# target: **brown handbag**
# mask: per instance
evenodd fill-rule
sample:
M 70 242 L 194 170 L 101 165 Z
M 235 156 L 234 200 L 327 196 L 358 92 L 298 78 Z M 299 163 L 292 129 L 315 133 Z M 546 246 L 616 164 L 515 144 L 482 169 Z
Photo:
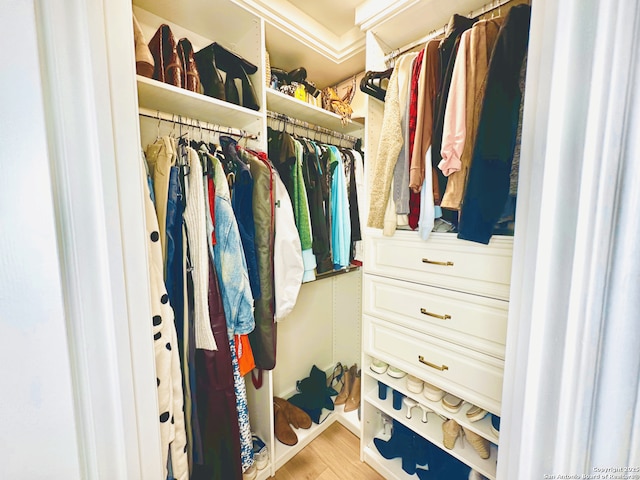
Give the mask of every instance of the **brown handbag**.
M 177 52 L 177 47 L 175 39 L 168 25 L 162 23 L 149 43 L 149 48 L 154 58 L 155 65 L 154 68 L 153 79 L 179 87 L 182 87 L 183 67 Z
M 183 38 L 178 41 L 177 50 L 178 56 L 182 64 L 183 69 L 182 82 L 182 87 L 190 91 L 198 93 L 202 93 L 202 87 L 199 73 L 197 67 L 191 42 L 187 38 Z

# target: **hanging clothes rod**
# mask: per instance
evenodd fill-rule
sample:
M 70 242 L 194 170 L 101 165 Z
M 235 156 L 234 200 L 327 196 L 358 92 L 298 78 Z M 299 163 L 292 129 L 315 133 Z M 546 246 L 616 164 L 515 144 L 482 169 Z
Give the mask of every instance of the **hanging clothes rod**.
M 447 26 L 446 25 L 438 29 L 430 31 L 427 35 L 398 49 L 393 50 L 383 58 L 386 65 L 396 58 L 410 51 L 419 46 L 423 45 L 430 40 L 445 34 Z M 482 7 L 469 13 L 467 16 L 470 18 L 477 18 L 503 6 L 514 0 L 493 0 Z
M 204 130 L 212 132 L 221 133 L 246 139 L 258 140 L 258 136 L 250 133 L 244 130 L 228 127 L 213 124 L 203 121 L 179 115 L 152 110 L 141 107 L 139 110 L 139 116 L 145 117 L 174 124 L 184 125 L 199 130 Z
M 267 111 L 267 117 L 274 120 L 281 121 L 303 128 L 307 130 L 317 132 L 331 136 L 335 138 L 345 140 L 355 144 L 358 140 L 358 138 L 350 135 L 341 133 L 294 118 L 288 116 L 277 112 Z

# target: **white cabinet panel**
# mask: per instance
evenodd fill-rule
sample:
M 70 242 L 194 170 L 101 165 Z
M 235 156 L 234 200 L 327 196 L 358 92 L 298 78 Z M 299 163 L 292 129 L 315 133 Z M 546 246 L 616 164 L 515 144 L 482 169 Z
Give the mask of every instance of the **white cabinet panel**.
M 488 246 L 456 239 L 455 234 L 442 234 L 432 233 L 428 241 L 421 241 L 415 232 L 397 232 L 393 237 L 370 236 L 366 244 L 366 256 L 365 269 L 366 273 L 372 273 L 470 293 L 508 300 L 510 280 L 512 247 L 512 237 L 494 237 Z
M 378 357 L 399 368 L 487 410 L 494 412 L 500 412 L 504 361 L 442 341 L 434 337 L 369 317 L 364 315 L 364 349 L 370 354 Z
M 379 318 L 405 326 L 503 359 L 506 336 L 508 302 L 489 298 L 371 275 L 367 275 L 364 280 L 364 311 Z

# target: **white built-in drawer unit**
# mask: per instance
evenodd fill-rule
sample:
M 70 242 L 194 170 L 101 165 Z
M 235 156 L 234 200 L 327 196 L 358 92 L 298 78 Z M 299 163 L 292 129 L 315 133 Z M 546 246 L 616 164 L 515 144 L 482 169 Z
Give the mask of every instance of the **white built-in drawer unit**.
M 373 356 L 381 359 L 399 368 L 489 411 L 499 414 L 501 401 L 504 361 L 488 355 L 443 341 L 437 338 L 365 315 L 363 332 L 364 350 Z
M 512 237 L 493 237 L 488 246 L 457 239 L 454 234 L 432 233 L 427 241 L 420 240 L 415 232 L 398 231 L 393 237 L 384 237 L 380 234 L 372 234 L 365 243 L 366 247 L 365 272 L 383 276 L 407 280 L 420 283 L 504 300 L 508 300 L 510 283 L 512 248 Z
M 366 275 L 363 280 L 364 298 L 363 310 L 367 314 L 479 351 L 503 359 L 507 324 L 508 302 L 470 294 L 372 275 Z

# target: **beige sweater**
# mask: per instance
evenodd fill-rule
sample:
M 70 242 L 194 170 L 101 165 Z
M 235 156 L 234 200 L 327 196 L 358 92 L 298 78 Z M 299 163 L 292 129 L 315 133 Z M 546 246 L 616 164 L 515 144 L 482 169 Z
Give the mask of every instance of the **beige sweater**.
M 408 54 L 399 58 L 389 81 L 385 98 L 385 105 L 377 157 L 373 163 L 371 179 L 370 206 L 367 226 L 374 228 L 383 229 L 386 209 L 389 200 L 394 169 L 404 142 L 401 124 L 401 112 L 399 84 L 406 85 L 405 76 L 410 74 L 410 67 L 415 54 Z

